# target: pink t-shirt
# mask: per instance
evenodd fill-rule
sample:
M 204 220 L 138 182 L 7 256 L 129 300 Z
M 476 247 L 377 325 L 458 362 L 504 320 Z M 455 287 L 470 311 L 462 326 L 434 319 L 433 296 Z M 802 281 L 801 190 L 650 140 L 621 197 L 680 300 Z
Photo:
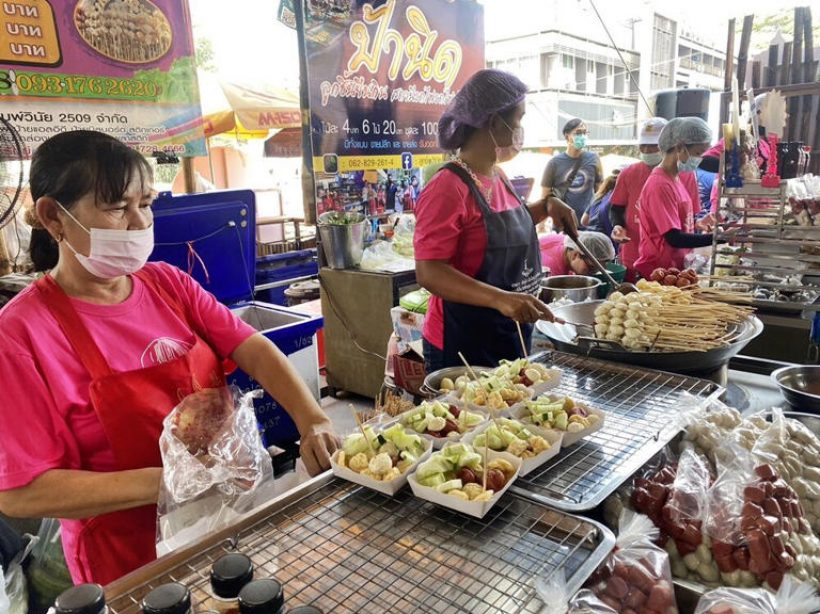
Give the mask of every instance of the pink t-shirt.
M 430 180 L 421 193 L 415 209 L 416 221 L 414 244 L 416 260 L 444 260 L 457 270 L 471 277 L 476 275 L 481 267 L 487 243 L 487 237 L 483 216 L 468 187 L 456 174 L 444 168 Z M 441 350 L 444 345 L 444 324 L 442 299 L 434 295 L 430 299 L 423 332 L 425 339 Z M 500 176 L 489 177 L 478 175 L 485 191 L 492 186 L 491 210 L 499 212 L 520 207 L 520 201 L 509 192 Z
M 694 210 L 693 196 L 685 176 L 693 173 L 683 173 L 676 178 L 672 178 L 661 168 L 654 168 L 641 193 L 639 205 L 639 215 L 641 230 L 640 255 L 635 264 L 636 268 L 647 279 L 656 267 L 672 267 L 683 268 L 685 255 L 692 250 L 672 248 L 663 236 L 672 229 L 690 233 L 694 230 Z
M 549 269 L 549 275 L 552 276 L 573 274 L 566 261 L 565 235 L 561 234 L 550 234 L 539 237 L 542 265 Z
M 100 422 L 90 402 L 90 376 L 36 289 L 29 286 L 0 311 L 0 371 L 3 375 L 3 398 L 0 406 L 0 491 L 26 486 L 38 476 L 51 469 L 113 471 L 117 469 L 113 453 Z M 132 293 L 124 302 L 114 305 L 100 305 L 71 299 L 81 320 L 115 372 L 124 372 L 148 367 L 174 359 L 193 345 L 193 333 L 172 308 L 135 276 Z M 190 277 L 169 264 L 150 263 L 145 266 L 151 269 L 165 289 L 185 305 L 197 329 L 222 358 L 228 357 L 242 342 L 255 333 L 254 329 L 240 320 Z M 79 522 L 64 520 L 66 549 L 70 551 Z
M 639 254 L 640 236 L 641 232 L 637 207 L 637 203 L 644 185 L 652 172 L 652 167 L 642 162 L 637 162 L 623 169 L 617 178 L 616 185 L 611 198 L 611 207 L 625 207 L 626 229 L 631 240 L 621 245 L 619 253 L 622 264 L 632 271 Z

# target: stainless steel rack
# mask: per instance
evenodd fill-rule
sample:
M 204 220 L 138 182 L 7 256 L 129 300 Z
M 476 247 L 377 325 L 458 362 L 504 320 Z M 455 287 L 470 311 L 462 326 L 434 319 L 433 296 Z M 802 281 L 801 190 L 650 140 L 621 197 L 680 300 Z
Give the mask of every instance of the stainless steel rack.
M 720 196 L 727 199 L 726 214 L 731 223 L 723 229 L 718 228 L 714 234 L 710 274 L 715 277 L 727 272 L 725 279 L 712 278 L 712 284 L 727 283 L 750 289 L 765 289 L 777 291 L 785 299 L 802 290 L 801 300 L 782 300 L 755 299 L 754 306 L 770 311 L 799 312 L 805 310 L 820 311 L 820 286 L 806 282 L 805 275 L 817 275 L 820 270 L 820 226 L 798 226 L 789 206 L 786 181 L 782 181 L 779 188 L 763 188 L 758 181 L 751 180 L 739 188 L 727 188 L 721 181 Z M 747 251 L 740 256 L 747 262 L 718 262 L 721 258 L 734 256 L 736 246 L 744 246 Z M 782 279 L 796 277 L 803 279 L 803 288 L 782 283 Z M 752 278 L 752 282 L 733 279 L 729 272 Z
M 256 577 L 274 576 L 284 584 L 287 605 L 314 604 L 328 613 L 359 612 L 396 612 L 502 614 L 540 611 L 542 606 L 534 588 L 536 579 L 564 573 L 570 590 L 575 592 L 614 547 L 613 533 L 596 522 L 555 511 L 529 499 L 508 492 L 481 521 L 415 498 L 408 488 L 391 497 L 336 479 L 326 473 L 268 505 L 231 529 L 222 532 L 185 551 L 169 555 L 110 585 L 105 591 L 113 614 L 140 613 L 139 602 L 151 589 L 164 582 L 177 581 L 191 588 L 195 612 L 208 611 L 208 572 L 213 562 L 227 551 L 238 550 L 252 557 L 257 567 Z
M 556 353 L 545 361 L 562 371 L 561 385 L 549 392 L 564 394 L 605 411 L 606 419 L 604 428 L 563 451 L 539 469 L 516 481 L 510 490 L 566 512 L 583 512 L 597 506 L 674 437 L 680 430 L 677 419 L 681 411 L 718 396 L 723 392 L 723 388 L 711 382 L 691 377 L 637 368 L 580 356 Z

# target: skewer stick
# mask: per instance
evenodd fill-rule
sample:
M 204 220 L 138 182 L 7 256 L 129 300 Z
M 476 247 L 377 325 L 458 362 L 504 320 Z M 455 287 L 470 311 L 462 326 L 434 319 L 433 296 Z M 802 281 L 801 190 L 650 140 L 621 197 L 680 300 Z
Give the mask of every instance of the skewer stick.
M 368 449 L 372 451 L 371 440 L 367 436 L 365 432 L 364 428 L 357 411 L 356 410 L 352 403 L 350 403 L 349 408 L 364 439 L 364 440 L 368 445 Z
M 477 375 L 461 352 L 458 352 L 458 356 L 462 361 L 471 377 L 476 381 L 480 381 Z
M 487 489 L 487 478 L 488 468 L 487 463 L 489 443 L 489 436 L 485 434 L 485 442 L 483 458 L 483 470 L 482 487 L 485 492 Z
M 515 321 L 516 326 L 522 350 L 522 357 L 525 358 L 528 356 L 528 353 L 524 338 L 521 326 L 519 322 Z

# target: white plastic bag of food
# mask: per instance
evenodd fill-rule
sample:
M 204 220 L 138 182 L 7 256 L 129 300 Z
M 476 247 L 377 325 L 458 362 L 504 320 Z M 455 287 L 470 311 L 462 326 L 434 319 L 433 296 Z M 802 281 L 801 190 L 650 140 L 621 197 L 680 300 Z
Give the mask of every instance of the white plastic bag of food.
M 262 390 L 255 390 L 243 395 L 234 386 L 199 390 L 186 397 L 164 420 L 160 443 L 164 469 L 158 504 L 157 553 L 161 556 L 209 533 L 230 525 L 240 516 L 272 497 L 275 492 L 271 459 L 260 438 L 252 400 L 262 395 Z
M 619 533 L 614 551 L 592 575 L 585 586 L 609 608 L 591 611 L 626 613 L 630 612 L 651 611 L 663 614 L 675 614 L 677 611 L 668 554 L 653 543 L 661 534 L 648 517 L 625 509 L 619 520 Z M 577 607 L 576 599 L 592 597 L 579 594 L 572 602 Z
M 820 598 L 811 585 L 799 582 L 787 574 L 776 594 L 762 589 L 742 589 L 722 587 L 706 593 L 698 602 L 695 614 L 809 614 L 820 611 Z

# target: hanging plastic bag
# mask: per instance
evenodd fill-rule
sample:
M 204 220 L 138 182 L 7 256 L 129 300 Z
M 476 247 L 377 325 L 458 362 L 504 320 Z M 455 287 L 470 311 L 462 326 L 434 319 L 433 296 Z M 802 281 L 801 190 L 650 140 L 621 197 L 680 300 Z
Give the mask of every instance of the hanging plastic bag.
M 559 570 L 547 580 L 539 577 L 535 583 L 535 588 L 543 606 L 538 614 L 620 614 L 605 604 L 589 589 L 582 589 L 573 596 L 569 595 L 563 568 Z
M 239 517 L 273 496 L 274 486 L 271 459 L 260 438 L 253 408 L 253 399 L 262 396 L 262 390 L 255 390 L 243 395 L 234 387 L 199 390 L 187 397 L 164 419 L 160 445 L 164 469 L 158 504 L 158 556 L 174 550 L 210 532 L 229 526 Z
M 663 614 L 677 613 L 668 554 L 652 542 L 659 539 L 659 531 L 648 517 L 625 510 L 619 521 L 619 533 L 615 548 L 606 561 L 592 574 L 586 585 L 598 599 L 611 609 L 591 611 L 614 612 L 626 614 L 649 610 Z
M 809 614 L 820 611 L 820 597 L 811 585 L 797 581 L 790 576 L 786 576 L 776 594 L 760 589 L 740 589 L 724 587 L 708 592 L 699 601 L 694 614 Z

